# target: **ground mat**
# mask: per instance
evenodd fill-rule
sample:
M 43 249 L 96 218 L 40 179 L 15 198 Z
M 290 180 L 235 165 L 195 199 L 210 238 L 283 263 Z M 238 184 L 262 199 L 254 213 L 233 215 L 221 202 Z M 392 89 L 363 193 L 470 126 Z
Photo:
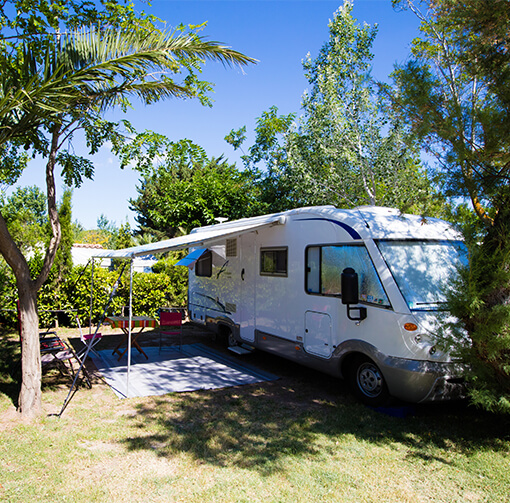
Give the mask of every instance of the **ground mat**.
M 262 371 L 201 344 L 182 345 L 182 351 L 177 347 L 164 348 L 150 347 L 143 348 L 148 357 L 137 353 L 136 349 L 132 351 L 132 357 L 129 378 L 129 391 L 127 387 L 127 356 L 122 357 L 118 362 L 118 355 L 113 355 L 111 350 L 98 351 L 98 356 L 91 353 L 92 360 L 108 384 L 120 398 L 159 395 L 168 393 L 221 388 L 278 379 L 278 376 Z

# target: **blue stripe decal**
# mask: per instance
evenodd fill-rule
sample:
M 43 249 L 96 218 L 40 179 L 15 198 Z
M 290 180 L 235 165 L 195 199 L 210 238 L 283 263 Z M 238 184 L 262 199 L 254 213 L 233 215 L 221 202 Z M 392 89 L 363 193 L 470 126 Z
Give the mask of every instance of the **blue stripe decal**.
M 310 218 L 296 219 L 299 221 L 326 221 L 334 224 L 339 226 L 343 229 L 348 232 L 348 233 L 353 239 L 357 239 L 361 240 L 362 238 L 355 229 L 348 225 L 338 221 L 330 219 L 317 217 L 315 218 Z

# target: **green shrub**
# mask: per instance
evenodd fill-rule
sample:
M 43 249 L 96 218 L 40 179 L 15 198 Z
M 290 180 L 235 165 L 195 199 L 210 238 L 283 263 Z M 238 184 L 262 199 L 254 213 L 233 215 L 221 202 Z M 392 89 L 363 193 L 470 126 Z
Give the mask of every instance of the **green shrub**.
M 119 278 L 121 268 L 112 271 L 99 267 L 94 267 L 92 291 L 92 270 L 90 264 L 85 270 L 83 266 L 75 266 L 59 284 L 55 284 L 55 271 L 52 270 L 47 281 L 40 290 L 38 296 L 38 308 L 41 328 L 54 325 L 56 310 L 66 311 L 68 316 L 59 315 L 59 324 L 65 326 L 76 326 L 75 315 L 79 316 L 81 323 L 88 322 L 91 308 L 91 291 L 92 293 L 92 322 L 98 323 L 107 305 L 116 282 Z M 185 307 L 187 298 L 187 269 L 183 267 L 172 267 L 178 258 L 173 257 L 160 265 L 155 273 L 133 273 L 133 314 L 139 315 L 155 316 L 160 307 Z M 14 277 L 9 267 L 3 261 L 0 265 L 0 280 L 1 322 L 14 329 L 17 323 L 16 302 L 18 296 Z M 115 294 L 112 298 L 106 313 L 108 315 L 121 313 L 124 306 L 128 306 L 130 281 L 129 272 L 129 262 L 126 266 L 120 280 Z M 36 255 L 29 263 L 34 274 L 42 266 L 42 258 Z
M 453 337 L 449 342 L 454 351 L 467 365 L 467 376 L 469 383 L 469 392 L 473 403 L 487 410 L 501 412 L 510 414 L 510 207 L 503 205 L 492 226 L 487 232 L 481 244 L 471 245 L 470 266 L 461 272 L 461 277 L 449 299 L 449 310 L 461 323 L 452 323 Z
M 182 281 L 175 283 L 171 277 L 165 273 L 133 273 L 133 314 L 138 315 L 155 316 L 159 308 L 169 306 L 186 306 L 187 291 L 182 289 Z M 99 267 L 94 270 L 92 297 L 92 307 L 93 323 L 98 322 L 108 303 L 116 281 L 120 280 L 116 291 L 105 314 L 120 314 L 125 306 L 129 306 L 129 299 L 130 281 L 128 264 L 119 280 L 120 269 L 109 271 Z M 90 311 L 91 287 L 91 272 L 90 267 L 78 281 L 77 277 L 79 273 L 75 267 L 70 278 L 65 279 L 69 289 L 67 295 L 69 305 L 78 310 L 79 319 L 88 319 Z

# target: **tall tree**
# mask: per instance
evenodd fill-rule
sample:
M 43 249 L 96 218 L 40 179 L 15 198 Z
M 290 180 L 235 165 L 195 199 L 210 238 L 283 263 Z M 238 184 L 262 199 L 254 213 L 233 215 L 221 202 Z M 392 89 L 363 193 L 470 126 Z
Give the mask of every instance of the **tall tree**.
M 113 106 L 127 106 L 129 98 L 135 97 L 147 104 L 170 97 L 198 97 L 206 101 L 209 84 L 198 79 L 196 73 L 205 59 L 231 64 L 246 64 L 254 60 L 216 42 L 209 42 L 198 36 L 195 27 L 188 31 L 183 27 L 171 33 L 161 31 L 154 23 L 154 18 L 137 17 L 131 5 L 121 6 L 114 1 L 105 3 L 106 7 L 99 13 L 90 2 L 32 2 L 18 0 L 15 16 L 11 19 L 1 5 L 3 43 L 0 49 L 2 72 L 0 76 L 0 145 L 16 150 L 21 144 L 47 157 L 46 174 L 48 216 L 52 233 L 40 273 L 32 278 L 27 262 L 9 232 L 4 219 L 0 213 L 0 251 L 16 276 L 21 309 L 22 331 L 22 381 L 18 408 L 23 415 L 30 416 L 41 411 L 41 372 L 38 335 L 37 292 L 48 276 L 61 240 L 61 230 L 57 211 L 54 172 L 57 165 L 61 166 L 65 183 L 71 187 L 80 185 L 83 179 L 93 177 L 93 166 L 90 160 L 73 155 L 62 150 L 77 129 L 84 129 L 90 153 L 95 153 L 114 131 L 115 125 L 101 119 L 103 112 Z M 17 165 L 6 171 L 12 182 L 23 166 Z M 184 71 L 188 73 L 181 82 L 176 82 L 170 77 Z M 93 27 L 88 27 L 92 19 Z
M 287 151 L 295 187 L 299 189 L 296 198 L 307 204 L 333 203 L 341 207 L 350 207 L 362 204 L 395 206 L 407 211 L 424 212 L 430 209 L 432 188 L 424 169 L 420 165 L 418 148 L 412 135 L 407 134 L 402 121 L 392 113 L 387 101 L 370 75 L 373 43 L 378 29 L 368 25 L 360 26 L 352 16 L 352 4 L 346 1 L 329 23 L 329 39 L 323 46 L 315 60 L 309 54 L 303 64 L 310 88 L 303 97 L 304 116 L 297 131 L 288 136 Z
M 487 88 L 508 108 L 510 101 L 510 42 L 508 21 L 510 13 L 510 7 L 507 0 L 470 0 L 466 2 L 459 2 L 455 0 L 444 0 L 436 6 L 441 17 L 447 19 L 449 25 L 453 28 L 451 35 L 461 50 L 459 54 L 463 63 L 472 75 L 482 79 Z M 510 129 L 510 121 L 506 120 L 500 125 Z
M 121 224 L 118 230 L 116 238 L 115 249 L 122 249 L 130 247 L 135 245 L 135 243 L 132 232 L 131 227 L 128 221 L 124 222 L 126 223 Z
M 420 19 L 422 36 L 414 41 L 411 58 L 395 72 L 396 91 L 393 96 L 394 103 L 420 138 L 423 146 L 437 160 L 438 168 L 448 195 L 459 197 L 468 197 L 476 214 L 488 226 L 492 225 L 494 211 L 499 205 L 498 201 L 508 184 L 510 172 L 510 155 L 508 129 L 509 125 L 508 107 L 493 90 L 497 79 L 501 79 L 500 90 L 508 81 L 507 64 L 501 67 L 499 77 L 484 75 L 477 60 L 484 60 L 481 54 L 471 52 L 478 44 L 469 40 L 480 40 L 480 36 L 473 32 L 466 33 L 467 25 L 457 23 L 468 16 L 469 9 L 475 5 L 483 3 L 489 12 L 500 3 L 471 0 L 462 4 L 447 2 L 418 2 L 428 8 L 422 12 L 414 2 L 403 0 L 395 2 L 398 6 L 411 9 Z
M 396 89 L 393 95 L 394 105 L 421 140 L 424 147 L 437 158 L 439 174 L 449 195 L 468 199 L 479 220 L 485 227 L 485 235 L 471 248 L 470 267 L 464 271 L 461 282 L 452 294 L 451 311 L 461 322 L 453 327 L 457 337 L 448 341 L 468 364 L 467 375 L 470 380 L 470 392 L 475 403 L 491 410 L 502 410 L 510 414 L 510 247 L 510 97 L 509 45 L 510 7 L 508 1 L 468 0 L 461 2 L 446 0 L 419 2 L 401 0 L 393 2 L 399 7 L 412 9 L 421 21 L 421 36 L 414 41 L 411 58 L 395 72 Z M 462 335 L 467 332 L 468 340 Z

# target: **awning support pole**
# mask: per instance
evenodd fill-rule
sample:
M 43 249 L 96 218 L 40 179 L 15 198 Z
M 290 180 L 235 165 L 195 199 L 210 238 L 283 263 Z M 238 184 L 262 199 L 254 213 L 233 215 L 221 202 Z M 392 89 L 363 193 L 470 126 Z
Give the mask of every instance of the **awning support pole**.
M 90 287 L 91 285 L 90 296 L 90 301 L 89 320 L 89 336 L 91 333 L 92 322 L 93 304 L 94 280 L 95 260 L 93 256 L 92 259 L 91 281 Z
M 129 382 L 131 363 L 131 345 L 132 323 L 132 306 L 133 284 L 133 269 L 134 261 L 131 257 L 130 266 L 130 282 L 129 305 L 128 340 L 128 362 L 127 371 L 126 392 L 126 396 L 129 397 Z
M 57 416 L 60 417 L 69 403 L 71 395 L 74 395 L 73 390 L 75 391 L 75 386 L 80 373 L 85 364 L 85 362 L 93 345 L 96 336 L 105 318 L 111 302 L 120 283 L 121 278 L 126 266 L 125 263 L 114 285 L 111 293 L 95 331 L 94 336 L 89 341 L 86 346 L 86 350 L 84 354 L 80 365 L 76 373 L 69 392 L 63 404 L 61 411 Z M 131 259 L 131 275 L 130 298 L 130 307 L 131 305 L 132 277 L 133 261 Z

